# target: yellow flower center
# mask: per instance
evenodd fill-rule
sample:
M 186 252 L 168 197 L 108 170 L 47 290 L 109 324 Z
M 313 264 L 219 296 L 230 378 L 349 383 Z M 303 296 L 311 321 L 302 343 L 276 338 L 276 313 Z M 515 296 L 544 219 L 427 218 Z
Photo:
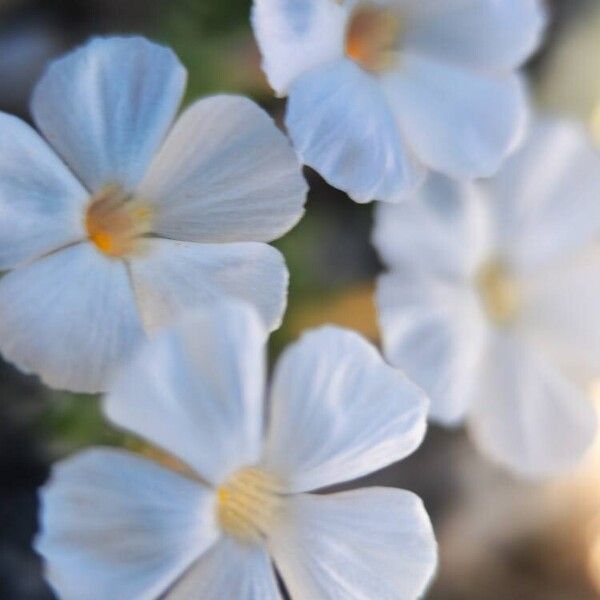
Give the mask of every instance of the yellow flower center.
M 394 55 L 401 33 L 401 23 L 399 18 L 389 10 L 367 3 L 358 6 L 352 13 L 346 33 L 345 47 L 346 55 L 367 71 L 377 73 L 384 71 L 392 67 L 394 62 Z
M 502 263 L 497 261 L 489 261 L 480 270 L 477 276 L 477 285 L 482 303 L 489 318 L 497 325 L 505 326 L 513 322 L 521 306 L 521 295 L 517 281 L 512 277 Z
M 91 199 L 87 211 L 85 222 L 88 238 L 95 244 L 98 249 L 108 256 L 117 258 L 134 253 L 141 248 L 141 238 L 151 232 L 153 220 L 153 208 L 150 204 L 127 194 L 119 185 L 113 184 L 105 187 Z
M 248 467 L 238 471 L 223 485 L 217 489 L 217 515 L 219 524 L 224 532 L 244 542 L 257 542 L 264 538 L 268 531 L 282 504 L 282 487 L 278 479 L 258 468 Z

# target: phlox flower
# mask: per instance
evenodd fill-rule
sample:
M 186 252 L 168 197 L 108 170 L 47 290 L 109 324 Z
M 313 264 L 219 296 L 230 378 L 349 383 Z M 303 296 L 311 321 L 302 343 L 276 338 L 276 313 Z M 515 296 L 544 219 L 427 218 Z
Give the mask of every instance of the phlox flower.
M 105 403 L 105 412 L 114 423 L 154 443 L 188 465 L 177 473 L 139 456 L 119 450 L 91 449 L 57 465 L 41 496 L 41 532 L 35 545 L 46 561 L 47 578 L 61 599 L 135 600 L 157 598 L 263 600 L 280 598 L 273 563 L 293 599 L 410 599 L 422 594 L 436 567 L 436 546 L 431 525 L 420 499 L 409 491 L 378 487 L 327 494 L 306 493 L 363 476 L 406 456 L 418 446 L 425 432 L 427 404 L 423 392 L 383 361 L 377 351 L 357 334 L 330 326 L 307 333 L 284 352 L 275 369 L 265 415 L 265 331 L 252 308 L 225 303 L 190 315 L 153 337 L 119 376 Z
M 399 202 L 421 185 L 428 170 L 461 179 L 492 175 L 521 139 L 528 112 L 523 83 L 517 70 L 538 46 L 546 20 L 541 0 L 254 0 L 253 26 L 263 57 L 263 68 L 271 85 L 280 96 L 289 96 L 286 122 L 291 138 L 302 160 L 321 174 L 331 184 L 347 192 L 357 202 L 376 200 Z
M 194 103 L 173 123 L 184 92 L 187 72 L 170 50 L 138 37 L 96 39 L 51 64 L 34 91 L 31 107 L 33 118 L 45 140 L 20 119 L 0 113 L 0 270 L 10 270 L 0 281 L 0 351 L 20 368 L 40 375 L 50 386 L 92 392 L 105 389 L 108 376 L 145 335 L 185 309 L 228 295 L 253 303 L 269 328 L 279 325 L 286 301 L 288 275 L 282 255 L 266 244 L 291 228 L 302 215 L 306 189 L 294 151 L 268 116 L 249 100 L 231 96 L 215 96 Z
M 494 460 L 526 477 L 553 474 L 574 465 L 589 447 L 597 430 L 595 410 L 587 393 L 591 380 L 600 374 L 600 246 L 600 155 L 579 125 L 548 120 L 536 124 L 527 142 L 494 179 L 476 184 L 456 183 L 438 176 L 431 178 L 412 204 L 379 207 L 373 239 L 390 271 L 379 278 L 377 296 L 384 351 L 391 363 L 401 367 L 431 395 L 431 419 L 449 426 L 466 420 L 479 447 Z

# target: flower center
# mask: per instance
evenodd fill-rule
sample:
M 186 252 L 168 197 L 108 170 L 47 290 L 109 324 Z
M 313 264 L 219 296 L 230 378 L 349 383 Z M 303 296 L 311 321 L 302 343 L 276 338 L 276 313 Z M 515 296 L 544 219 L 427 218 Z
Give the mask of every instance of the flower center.
M 482 303 L 488 316 L 495 324 L 504 326 L 513 322 L 521 306 L 521 296 L 518 284 L 501 262 L 495 261 L 489 261 L 479 271 L 476 281 Z
M 151 232 L 153 219 L 153 209 L 150 204 L 128 194 L 118 185 L 112 184 L 105 187 L 92 198 L 88 207 L 85 222 L 88 237 L 103 254 L 113 257 L 120 257 L 131 254 L 140 249 L 140 238 Z
M 245 542 L 256 542 L 265 537 L 270 525 L 276 516 L 282 504 L 282 487 L 279 481 L 270 474 L 258 468 L 248 467 L 238 471 L 223 485 L 217 489 L 217 517 L 223 531 Z
M 346 34 L 345 47 L 346 55 L 367 71 L 377 73 L 387 70 L 393 66 L 394 54 L 401 32 L 401 23 L 399 18 L 389 10 L 369 3 L 358 6 L 352 13 Z

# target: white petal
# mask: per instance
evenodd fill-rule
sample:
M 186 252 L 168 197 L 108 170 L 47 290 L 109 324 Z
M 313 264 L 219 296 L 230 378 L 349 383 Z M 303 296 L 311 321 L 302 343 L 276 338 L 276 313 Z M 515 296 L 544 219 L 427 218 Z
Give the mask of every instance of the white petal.
M 105 412 L 112 421 L 156 444 L 180 458 L 207 480 L 216 485 L 241 466 L 257 464 L 262 448 L 265 364 L 264 349 L 266 333 L 254 311 L 247 306 L 226 302 L 217 305 L 197 311 L 178 322 L 177 326 L 158 334 L 142 347 L 130 364 L 121 372 L 105 402 Z
M 363 600 L 413 600 L 423 594 L 436 569 L 437 553 L 435 538 L 429 518 L 420 499 L 410 492 L 391 488 L 372 488 L 322 496 L 302 494 L 291 498 L 279 528 L 275 531 L 270 542 L 276 565 L 292 598 Z
M 404 133 L 420 160 L 434 170 L 460 179 L 490 176 L 496 172 L 505 158 L 516 148 L 524 132 L 527 119 L 527 103 L 522 80 L 515 74 L 496 74 L 484 71 L 476 71 L 420 56 L 404 55 L 401 70 L 385 77 L 385 87 L 392 107 Z
M 434 57 L 480 68 L 509 70 L 520 66 L 539 46 L 546 21 L 545 9 L 539 0 L 445 0 L 418 0 L 408 4 L 404 10 L 407 16 L 403 43 L 408 49 Z
M 185 88 L 186 72 L 172 51 L 138 37 L 114 38 L 96 38 L 77 50 L 52 63 L 36 87 L 32 102 L 32 112 L 38 127 L 75 173 L 92 192 L 107 184 L 119 183 L 129 190 L 133 189 L 143 175 L 173 120 Z
M 224 538 L 199 559 L 199 560 L 166 597 L 166 600 L 216 599 L 229 600 L 281 600 L 274 572 L 268 554 L 263 546 L 252 544 L 240 544 L 229 538 Z
M 207 303 L 219 302 L 228 296 L 251 304 L 258 312 L 268 329 L 275 329 L 280 325 L 285 308 L 287 296 L 288 273 L 283 256 L 275 248 L 262 243 L 200 244 L 160 239 L 148 240 L 148 252 L 130 261 L 132 279 L 143 321 L 147 329 L 154 330 L 171 322 L 176 315 Z
M 89 392 L 105 391 L 114 370 L 130 355 L 132 350 L 144 337 L 126 268 L 121 261 L 106 258 L 89 244 L 83 243 L 59 251 L 9 273 L 0 280 L 0 350 L 6 359 L 14 363 L 23 370 L 37 374 L 50 386 L 74 391 Z
M 558 261 L 553 267 L 540 270 L 525 280 L 523 294 L 525 300 L 523 322 L 536 341 L 568 374 L 584 386 L 600 376 L 600 312 L 599 308 L 600 288 L 600 249 L 597 244 L 567 260 Z
M 302 74 L 318 66 L 343 56 L 347 21 L 349 10 L 345 3 L 328 0 L 255 0 L 252 15 L 252 22 L 257 41 L 263 56 L 262 66 L 272 86 L 279 95 L 285 95 L 291 83 Z
M 581 124 L 565 121 L 543 120 L 536 123 L 523 146 L 506 164 L 495 179 L 489 182 L 491 202 L 494 218 L 498 225 L 498 245 L 514 266 L 522 270 L 533 271 L 545 263 L 581 248 L 600 234 L 600 154 Z
M 287 139 L 264 111 L 248 99 L 232 96 L 217 96 L 199 101 L 186 110 L 177 122 L 140 186 L 139 195 L 157 203 L 158 212 L 155 227 L 157 233 L 174 239 L 204 242 L 271 241 L 286 233 L 302 217 L 307 188 L 298 160 Z
M 378 281 L 376 297 L 382 338 L 385 356 L 391 364 L 404 370 L 408 376 L 424 389 L 431 398 L 430 416 L 434 420 L 448 425 L 458 423 L 463 419 L 468 408 L 476 368 L 483 352 L 486 333 L 485 323 L 481 317 L 478 298 L 469 288 L 414 272 L 403 271 L 398 273 L 381 276 Z
M 88 197 L 87 192 L 34 130 L 21 120 L 0 112 L 0 270 L 12 268 L 19 263 L 36 257 L 84 238 L 83 209 Z
M 373 241 L 383 260 L 391 268 L 405 267 L 423 269 L 430 274 L 453 279 L 465 280 L 472 275 L 489 253 L 490 240 L 489 219 L 484 207 L 485 200 L 479 187 L 470 182 L 457 182 L 440 175 L 430 175 L 424 184 L 409 201 L 396 205 L 381 203 L 376 207 Z
M 271 391 L 271 410 L 266 452 L 266 465 L 283 476 L 290 491 L 306 491 L 353 479 L 368 474 L 403 458 L 418 448 L 425 432 L 427 401 L 423 393 L 398 371 L 386 365 L 375 348 L 354 332 L 332 327 L 325 327 L 305 334 L 301 339 L 286 350 L 276 366 Z
M 46 574 L 54 590 L 65 600 L 104 600 L 108 598 L 116 600 L 152 600 L 161 595 L 218 537 L 214 516 L 214 493 L 198 482 L 194 482 L 132 454 L 114 450 L 94 449 L 58 464 L 49 483 L 42 490 L 41 532 L 36 541 L 36 549 L 46 560 Z
M 597 417 L 591 401 L 582 391 L 577 389 L 549 364 L 524 344 L 504 333 L 499 333 L 494 340 L 485 363 L 481 367 L 478 386 L 473 400 L 472 431 L 480 447 L 494 460 L 519 474 L 532 477 L 554 474 L 576 465 L 593 442 L 597 428 Z
M 318 171 L 329 183 L 346 192 L 357 202 L 368 202 L 374 199 L 395 202 L 405 199 L 422 181 L 424 171 L 407 150 L 384 94 L 377 80 L 348 60 L 340 60 L 305 74 L 292 85 L 288 102 L 286 123 L 295 147 L 304 163 Z

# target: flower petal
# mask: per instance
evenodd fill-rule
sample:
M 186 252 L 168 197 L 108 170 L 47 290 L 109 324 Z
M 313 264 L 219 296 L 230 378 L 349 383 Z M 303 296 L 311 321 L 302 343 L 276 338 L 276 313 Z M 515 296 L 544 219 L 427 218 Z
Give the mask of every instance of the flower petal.
M 223 302 L 196 312 L 177 322 L 177 326 L 161 332 L 141 348 L 128 367 L 122 370 L 105 402 L 105 412 L 114 423 L 137 434 L 167 450 L 184 461 L 205 479 L 216 485 L 239 467 L 257 464 L 262 450 L 265 364 L 264 349 L 266 333 L 254 311 L 245 305 Z
M 281 236 L 295 225 L 302 215 L 307 189 L 298 160 L 287 139 L 264 111 L 248 99 L 232 96 L 216 96 L 195 102 L 178 120 L 139 188 L 139 196 L 157 203 L 155 232 L 174 239 L 204 242 L 270 241 Z
M 423 393 L 398 371 L 386 365 L 375 348 L 354 332 L 332 327 L 325 327 L 308 333 L 287 349 L 276 366 L 271 393 L 271 410 L 265 460 L 267 467 L 281 474 L 291 492 L 306 491 L 353 479 L 368 474 L 403 458 L 415 450 L 422 440 L 426 426 L 427 401 Z
M 35 89 L 32 102 L 32 112 L 38 127 L 75 173 L 92 192 L 110 183 L 119 183 L 131 191 L 143 175 L 172 122 L 183 94 L 187 74 L 172 51 L 139 37 L 112 38 L 95 39 L 51 64 Z
M 429 518 L 420 499 L 410 492 L 391 488 L 371 488 L 321 496 L 304 494 L 290 498 L 280 524 L 269 541 L 276 565 L 293 598 L 343 598 L 349 600 L 363 600 L 369 598 L 381 600 L 413 600 L 423 594 L 436 569 L 437 553 L 435 538 Z
M 381 276 L 378 281 L 376 297 L 385 356 L 391 364 L 404 370 L 408 376 L 424 389 L 431 399 L 430 416 L 433 420 L 449 425 L 462 421 L 468 408 L 476 368 L 483 352 L 487 329 L 481 315 L 478 299 L 471 289 L 410 271 Z
M 539 267 L 582 248 L 600 234 L 600 154 L 581 124 L 573 122 L 547 119 L 536 122 L 524 145 L 505 165 L 494 180 L 485 183 L 490 186 L 491 209 L 498 226 L 498 245 L 514 266 L 523 271 L 533 272 Z
M 41 531 L 36 541 L 36 549 L 46 560 L 46 576 L 57 594 L 66 600 L 103 600 L 109 597 L 116 600 L 149 599 L 158 597 L 204 552 L 217 540 L 218 532 L 214 517 L 214 493 L 199 482 L 194 482 L 131 453 L 106 449 L 91 449 L 54 466 L 52 478 L 41 491 Z
M 83 208 L 88 198 L 87 192 L 34 130 L 18 118 L 0 112 L 0 270 L 14 268 L 17 264 L 37 257 L 84 238 Z
M 441 2 L 434 0 L 421 0 L 408 3 L 404 9 L 408 22 L 405 29 L 404 45 L 411 51 L 418 52 L 433 57 L 479 68 L 506 70 L 517 68 L 539 47 L 546 22 L 546 13 L 540 0 L 445 0 Z
M 375 79 L 348 60 L 339 60 L 303 75 L 292 86 L 288 103 L 286 123 L 295 147 L 304 163 L 318 171 L 329 183 L 346 192 L 357 202 L 368 202 L 374 199 L 395 202 L 405 199 L 423 180 L 424 170 L 412 157 L 406 147 L 381 87 Z
M 489 252 L 490 236 L 488 216 L 484 208 L 485 200 L 479 187 L 470 182 L 457 182 L 442 176 L 432 174 L 409 201 L 396 205 L 381 203 L 376 207 L 373 241 L 383 260 L 391 268 L 424 269 L 427 273 L 454 280 L 465 280 L 473 275 Z
M 272 86 L 279 95 L 285 95 L 291 83 L 302 74 L 314 68 L 343 56 L 347 21 L 350 9 L 344 3 L 327 0 L 255 0 L 252 13 L 252 22 L 257 41 L 263 56 L 262 66 Z
M 516 147 L 522 138 L 527 120 L 527 102 L 522 80 L 516 74 L 496 74 L 459 67 L 427 57 L 407 54 L 403 58 L 402 69 L 384 77 L 384 83 L 390 103 L 405 135 L 420 160 L 433 170 L 459 179 L 491 176 L 498 170 L 502 162 Z
M 160 239 L 148 240 L 148 252 L 130 261 L 132 279 L 143 321 L 147 330 L 154 330 L 171 322 L 175 315 L 204 304 L 220 301 L 228 296 L 249 303 L 257 310 L 268 329 L 275 329 L 280 325 L 285 308 L 287 296 L 288 273 L 283 256 L 275 248 L 262 243 L 200 244 Z
M 582 391 L 576 389 L 553 368 L 524 343 L 501 331 L 494 337 L 488 356 L 480 371 L 478 386 L 474 396 L 471 429 L 480 447 L 494 460 L 519 474 L 530 477 L 554 474 L 574 466 L 591 446 L 597 430 L 597 417 L 591 401 Z
M 9 273 L 0 280 L 0 350 L 6 359 L 25 371 L 37 373 L 49 386 L 81 392 L 96 392 L 105 390 L 112 374 L 144 336 L 126 269 L 122 262 L 106 258 L 89 244 L 83 243 L 63 249 Z
M 166 597 L 166 600 L 214 599 L 233 600 L 280 600 L 281 598 L 269 556 L 263 546 L 254 544 L 240 544 L 230 538 L 225 537 L 203 555 Z

